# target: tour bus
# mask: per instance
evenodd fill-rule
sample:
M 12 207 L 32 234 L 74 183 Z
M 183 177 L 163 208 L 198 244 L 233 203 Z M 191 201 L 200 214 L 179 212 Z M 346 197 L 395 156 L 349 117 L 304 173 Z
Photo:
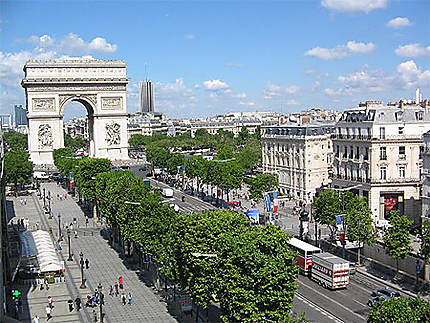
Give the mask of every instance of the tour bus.
M 294 251 L 299 252 L 296 259 L 296 263 L 300 268 L 301 272 L 305 275 L 308 275 L 311 269 L 312 263 L 312 255 L 323 252 L 321 249 L 303 241 L 293 237 L 293 238 L 289 239 L 287 243 L 290 248 Z

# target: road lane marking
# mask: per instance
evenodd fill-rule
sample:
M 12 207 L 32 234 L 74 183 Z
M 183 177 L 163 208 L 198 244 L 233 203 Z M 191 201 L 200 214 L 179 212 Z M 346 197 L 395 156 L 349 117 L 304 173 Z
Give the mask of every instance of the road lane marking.
M 331 302 L 336 304 L 342 308 L 356 316 L 362 320 L 362 322 L 366 318 L 356 313 L 352 310 L 340 303 L 331 298 L 327 297 L 327 296 L 320 292 L 308 285 L 304 283 L 299 280 L 297 280 L 298 283 L 303 285 L 310 289 L 324 298 L 329 300 Z
M 353 301 L 365 307 L 367 307 L 367 305 L 360 302 L 355 299 L 353 299 Z
M 308 299 L 304 296 L 297 292 L 296 295 L 295 295 L 297 299 L 301 300 L 301 301 L 317 311 L 319 311 L 322 315 L 326 316 L 334 322 L 339 323 L 344 323 L 344 321 L 338 318 L 337 317 L 321 307 L 319 305 Z

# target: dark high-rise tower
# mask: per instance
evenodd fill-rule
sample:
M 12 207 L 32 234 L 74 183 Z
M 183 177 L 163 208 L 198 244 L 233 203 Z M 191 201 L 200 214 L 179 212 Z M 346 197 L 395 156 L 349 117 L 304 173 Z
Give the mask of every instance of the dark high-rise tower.
M 140 100 L 141 112 L 144 113 L 153 113 L 154 111 L 154 87 L 152 82 L 150 81 L 145 81 L 141 83 L 140 96 Z

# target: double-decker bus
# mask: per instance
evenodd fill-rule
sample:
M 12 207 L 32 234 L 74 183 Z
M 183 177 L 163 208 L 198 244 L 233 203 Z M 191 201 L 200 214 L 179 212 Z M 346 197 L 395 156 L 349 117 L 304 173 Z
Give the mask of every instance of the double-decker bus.
M 296 264 L 300 267 L 301 271 L 304 275 L 308 275 L 312 265 L 312 255 L 317 253 L 321 253 L 322 251 L 321 249 L 303 241 L 293 237 L 287 242 L 290 248 L 298 253 L 296 260 Z

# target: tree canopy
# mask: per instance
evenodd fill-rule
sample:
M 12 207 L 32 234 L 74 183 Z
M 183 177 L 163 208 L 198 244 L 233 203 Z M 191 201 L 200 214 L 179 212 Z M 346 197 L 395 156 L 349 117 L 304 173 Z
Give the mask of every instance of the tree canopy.
M 430 303 L 420 298 L 392 298 L 388 300 L 380 302 L 371 308 L 367 318 L 367 322 L 372 323 L 384 323 L 388 322 L 393 323 L 405 323 L 403 322 L 413 323 L 430 322 Z
M 250 184 L 249 190 L 251 194 L 251 198 L 256 201 L 262 199 L 262 193 L 267 191 L 271 191 L 275 189 L 279 184 L 278 179 L 278 175 L 276 174 L 269 173 L 265 173 L 263 174 L 259 174 L 254 178 L 249 178 L 248 180 L 249 186 Z
M 16 191 L 19 183 L 22 185 L 31 183 L 31 178 L 33 170 L 33 163 L 29 159 L 29 155 L 25 151 L 21 150 L 11 150 L 5 154 L 4 161 L 5 174 L 5 178 L 7 183 L 13 183 L 15 187 Z
M 24 150 L 28 149 L 28 135 L 19 133 L 14 131 L 3 132 L 3 138 L 8 145 L 12 150 Z

